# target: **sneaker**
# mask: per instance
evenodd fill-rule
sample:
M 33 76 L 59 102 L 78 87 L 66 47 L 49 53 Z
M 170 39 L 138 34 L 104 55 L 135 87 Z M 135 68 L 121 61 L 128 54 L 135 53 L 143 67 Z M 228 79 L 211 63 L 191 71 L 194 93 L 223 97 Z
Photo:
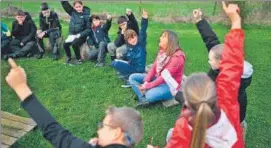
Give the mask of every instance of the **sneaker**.
M 78 60 L 76 59 L 70 64 L 74 65 L 78 65 L 82 64 L 82 63 L 81 59 Z
M 143 102 L 145 101 L 141 102 L 138 102 L 135 107 L 136 108 L 145 108 L 150 106 L 150 103 L 148 102 Z
M 8 60 L 9 56 L 8 55 L 4 55 L 3 58 L 4 60 Z
M 38 59 L 41 59 L 43 56 L 43 54 L 39 54 L 35 57 Z M 32 56 L 28 54 L 27 57 L 31 57 Z
M 66 60 L 65 64 L 71 64 L 72 61 L 71 58 L 67 57 Z
M 104 67 L 105 65 L 105 64 L 101 62 L 97 62 L 99 63 L 96 63 L 94 67 Z
M 131 86 L 131 85 L 128 80 L 125 80 L 125 84 L 121 85 L 122 88 L 130 88 Z
M 53 55 L 53 60 L 56 61 L 61 58 L 60 57 L 59 55 L 58 55 Z

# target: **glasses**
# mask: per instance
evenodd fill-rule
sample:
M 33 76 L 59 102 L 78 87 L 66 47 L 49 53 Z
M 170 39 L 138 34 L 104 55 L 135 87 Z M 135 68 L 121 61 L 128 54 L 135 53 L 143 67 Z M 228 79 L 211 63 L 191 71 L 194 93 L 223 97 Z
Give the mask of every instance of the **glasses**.
M 130 135 L 122 129 L 121 129 L 124 133 L 126 140 L 129 145 L 134 145 L 134 142 Z M 101 129 L 106 126 L 111 128 L 114 129 L 118 128 L 119 127 L 114 127 L 114 126 L 107 124 L 102 123 L 104 122 L 98 122 L 98 129 Z
M 105 124 L 102 122 L 98 122 L 98 129 L 101 129 L 105 126 L 109 127 L 114 129 L 118 127 L 111 126 L 113 125 Z

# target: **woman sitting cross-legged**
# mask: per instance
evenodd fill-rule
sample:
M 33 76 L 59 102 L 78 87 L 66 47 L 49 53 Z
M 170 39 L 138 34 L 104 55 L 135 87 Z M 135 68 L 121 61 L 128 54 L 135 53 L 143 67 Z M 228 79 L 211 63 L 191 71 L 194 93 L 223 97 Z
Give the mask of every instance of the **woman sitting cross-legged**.
M 142 105 L 162 100 L 168 100 L 173 98 L 169 87 L 166 83 L 161 74 L 166 69 L 169 73 L 178 84 L 178 87 L 180 87 L 184 69 L 185 57 L 184 53 L 181 49 L 179 45 L 179 40 L 178 35 L 174 32 L 166 30 L 162 34 L 160 38 L 159 49 L 160 47 L 158 54 L 154 63 L 152 67 L 147 74 L 141 74 L 137 73 L 133 74 L 129 77 L 129 82 L 131 85 L 133 90 L 137 96 L 139 101 L 138 105 Z

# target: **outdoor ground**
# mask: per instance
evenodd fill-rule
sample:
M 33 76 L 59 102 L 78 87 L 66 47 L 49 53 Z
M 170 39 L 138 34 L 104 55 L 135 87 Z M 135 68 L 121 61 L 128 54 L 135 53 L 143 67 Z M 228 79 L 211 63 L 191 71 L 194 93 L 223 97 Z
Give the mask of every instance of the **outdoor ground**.
M 35 58 L 16 60 L 20 66 L 24 67 L 28 77 L 28 83 L 36 95 L 42 103 L 63 126 L 68 129 L 76 136 L 88 141 L 95 132 L 98 121 L 103 118 L 104 112 L 109 105 L 133 107 L 136 103 L 131 89 L 119 87 L 123 82 L 116 77 L 114 70 L 110 67 L 98 68 L 94 68 L 94 63 L 86 62 L 79 66 L 69 66 L 64 64 L 65 58 L 63 49 L 61 49 L 62 57 L 60 61 L 54 61 L 49 57 L 50 53 L 46 54 L 44 58 L 39 60 Z M 248 97 L 248 106 L 247 115 L 248 131 L 246 139 L 246 144 L 248 148 L 264 148 L 271 147 L 271 106 L 269 103 L 271 80 L 271 59 L 270 55 L 271 39 L 271 28 L 266 26 L 259 26 L 251 25 L 245 27 L 245 53 L 246 60 L 253 64 L 254 71 L 252 85 L 247 89 Z M 185 74 L 188 75 L 194 72 L 208 72 L 208 67 L 207 51 L 194 24 L 167 24 L 150 21 L 148 30 L 147 59 L 148 64 L 152 63 L 156 55 L 158 48 L 158 39 L 162 31 L 166 29 L 174 30 L 178 33 L 180 40 L 180 44 L 186 55 Z M 163 146 L 165 142 L 166 135 L 169 128 L 173 127 L 176 120 L 179 114 L 181 106 L 169 108 L 163 108 L 160 104 L 150 108 L 140 109 L 144 122 L 144 137 L 141 143 L 136 147 L 143 148 L 150 142 L 150 138 L 153 137 L 153 144 Z M 1 109 L 22 116 L 29 116 L 23 111 L 15 94 L 7 85 L 4 79 L 9 69 L 7 62 L 2 60 L 1 63 Z M 16 143 L 14 147 L 31 148 L 46 148 L 51 146 L 47 141 L 43 139 L 42 134 L 37 130 L 31 132 Z M 112 4 L 112 7 L 108 6 L 109 12 L 113 11 L 120 14 L 128 7 L 133 8 L 139 11 L 138 7 L 134 7 L 135 4 Z M 217 24 L 211 24 L 222 42 L 225 35 L 230 27 Z M 39 8 L 38 3 L 24 3 L 24 9 L 37 13 Z M 155 14 L 162 6 L 158 4 L 148 4 L 144 8 L 151 11 L 150 14 Z M 192 12 L 193 8 L 198 8 L 200 5 L 192 3 L 182 7 L 182 11 L 188 13 Z M 116 36 L 117 27 L 114 19 L 110 34 L 111 40 Z M 101 13 L 100 9 L 103 4 L 99 3 L 89 5 L 93 10 L 97 9 Z M 211 14 L 213 4 L 207 4 L 203 9 L 207 9 L 207 14 Z M 64 37 L 68 31 L 68 24 L 62 21 Z M 177 10 L 177 6 L 170 4 L 163 4 L 164 9 L 171 7 Z M 2 19 L 2 21 L 8 24 L 11 29 L 12 19 Z M 53 3 L 52 7 L 60 8 L 57 3 Z M 107 57 L 107 63 L 109 63 L 109 57 Z M 139 17 L 138 12 L 135 14 Z M 2 6 L 6 6 L 4 2 Z M 36 23 L 38 24 L 37 18 Z

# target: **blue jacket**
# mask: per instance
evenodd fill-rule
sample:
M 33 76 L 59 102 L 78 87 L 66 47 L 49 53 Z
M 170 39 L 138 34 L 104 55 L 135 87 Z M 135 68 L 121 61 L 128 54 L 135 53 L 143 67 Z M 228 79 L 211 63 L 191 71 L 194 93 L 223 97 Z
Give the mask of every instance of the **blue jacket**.
M 7 36 L 6 33 L 7 32 L 9 31 L 8 26 L 2 22 L 1 23 L 1 49 L 8 45 L 8 44 L 10 41 L 10 36 Z
M 90 13 L 90 8 L 84 6 L 83 11 L 82 13 L 75 12 L 77 11 L 72 7 L 68 1 L 61 1 L 61 3 L 64 9 L 70 16 L 71 17 L 69 27 L 69 34 L 74 35 L 78 34 L 79 32 L 82 37 L 86 37 L 89 33 L 91 31 L 90 28 L 90 23 L 89 19 Z
M 146 41 L 147 37 L 147 33 L 146 33 L 148 25 L 148 19 L 146 19 L 142 18 L 141 24 L 141 28 L 139 33 L 138 42 L 135 46 L 128 45 L 128 49 L 126 57 L 125 57 L 130 65 L 134 67 L 138 72 L 145 72 L 146 58 L 146 46 L 147 42 Z

